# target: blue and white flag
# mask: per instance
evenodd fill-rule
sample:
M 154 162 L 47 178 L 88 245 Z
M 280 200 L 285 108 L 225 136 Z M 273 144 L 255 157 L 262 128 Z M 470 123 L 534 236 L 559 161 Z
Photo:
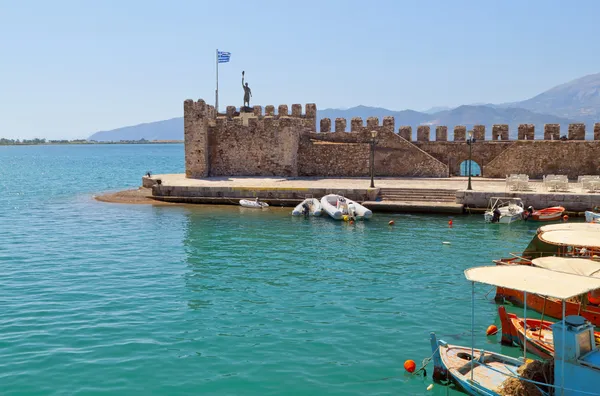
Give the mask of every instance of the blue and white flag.
M 231 53 L 229 52 L 218 51 L 218 63 L 226 63 L 230 61 L 230 59 Z

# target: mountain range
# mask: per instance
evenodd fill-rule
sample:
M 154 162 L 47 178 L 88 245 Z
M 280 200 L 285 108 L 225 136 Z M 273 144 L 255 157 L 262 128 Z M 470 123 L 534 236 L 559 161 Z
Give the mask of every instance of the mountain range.
M 512 103 L 464 105 L 455 108 L 443 107 L 435 107 L 423 112 L 411 110 L 394 111 L 378 107 L 358 106 L 346 109 L 329 109 L 317 110 L 318 121 L 322 118 L 334 118 L 346 118 L 348 129 L 351 117 L 362 117 L 365 122 L 368 117 L 378 117 L 391 116 L 395 117 L 397 129 L 400 125 L 411 125 L 415 131 L 417 125 L 447 125 L 450 130 L 456 125 L 464 125 L 470 128 L 476 124 L 481 124 L 490 129 L 492 124 L 509 124 L 511 137 L 516 137 L 518 124 L 527 123 L 536 125 L 536 137 L 543 137 L 543 125 L 547 123 L 556 123 L 561 125 L 561 134 L 567 134 L 568 123 L 583 122 L 587 124 L 587 135 L 591 136 L 594 122 L 600 122 L 600 72 L 580 78 L 557 86 L 527 100 Z M 105 141 L 136 140 L 183 140 L 183 117 L 125 127 L 107 131 L 95 132 L 88 140 Z

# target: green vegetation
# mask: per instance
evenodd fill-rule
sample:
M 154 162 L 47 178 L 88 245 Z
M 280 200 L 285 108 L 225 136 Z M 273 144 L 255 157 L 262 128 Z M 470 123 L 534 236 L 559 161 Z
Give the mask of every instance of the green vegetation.
M 0 146 L 23 145 L 53 145 L 76 144 L 156 144 L 177 143 L 181 143 L 184 141 L 174 140 L 156 140 L 150 141 L 145 139 L 135 140 L 105 141 L 100 142 L 95 140 L 78 139 L 70 140 L 50 140 L 37 138 L 33 139 L 14 139 L 0 138 Z

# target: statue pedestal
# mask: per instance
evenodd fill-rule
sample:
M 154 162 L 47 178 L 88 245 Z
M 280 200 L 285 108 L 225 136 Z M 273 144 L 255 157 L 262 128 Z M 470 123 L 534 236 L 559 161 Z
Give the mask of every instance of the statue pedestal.
M 246 112 L 240 111 L 240 117 L 242 120 L 242 125 L 247 126 L 248 126 L 248 121 L 250 118 L 254 118 L 254 116 L 253 112 Z
M 253 113 L 253 107 L 243 106 L 244 107 L 240 107 L 240 113 Z

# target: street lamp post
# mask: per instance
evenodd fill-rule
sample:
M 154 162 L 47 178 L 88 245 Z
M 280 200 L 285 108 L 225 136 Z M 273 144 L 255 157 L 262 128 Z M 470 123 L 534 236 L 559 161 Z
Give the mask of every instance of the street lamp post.
M 374 154 L 376 141 L 375 139 L 377 135 L 378 132 L 376 130 L 372 130 L 371 132 L 371 136 L 372 138 L 370 144 L 371 142 L 370 171 L 371 181 L 370 188 L 375 188 L 374 181 Z
M 467 139 L 467 143 L 469 147 L 469 154 L 468 175 L 468 183 L 467 190 L 472 190 L 471 178 L 472 170 L 472 146 L 475 141 L 475 139 L 473 136 L 473 132 L 471 129 L 468 133 L 469 138 Z

